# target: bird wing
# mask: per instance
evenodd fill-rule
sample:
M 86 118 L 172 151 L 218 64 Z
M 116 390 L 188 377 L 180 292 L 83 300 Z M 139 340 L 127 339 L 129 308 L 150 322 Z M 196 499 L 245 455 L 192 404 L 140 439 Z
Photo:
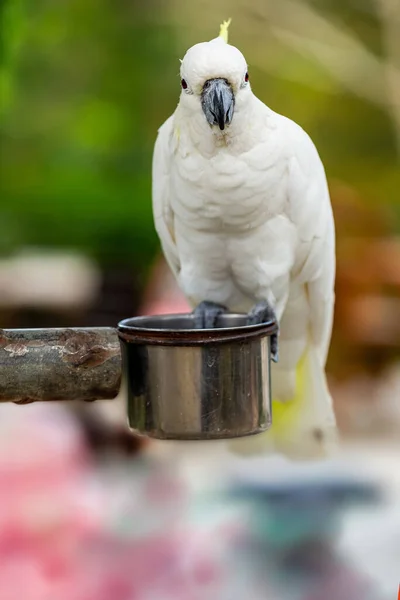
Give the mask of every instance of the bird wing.
M 159 237 L 164 255 L 175 276 L 179 275 L 180 263 L 176 244 L 174 226 L 174 214 L 171 207 L 170 197 L 171 193 L 170 178 L 170 163 L 173 152 L 173 138 L 174 134 L 173 119 L 173 115 L 160 127 L 154 149 L 152 172 L 152 192 L 153 216 L 155 227 Z
M 335 231 L 333 215 L 325 172 L 320 158 L 314 144 L 307 134 L 297 125 L 293 123 L 291 139 L 291 154 L 289 158 L 289 205 L 290 217 L 296 225 L 299 237 L 299 244 L 293 276 L 306 286 L 309 309 L 310 332 L 312 340 L 317 347 L 319 359 L 324 367 L 325 365 L 332 331 L 334 304 L 334 290 L 336 263 L 335 258 Z
M 315 147 L 306 133 L 294 123 L 283 117 L 276 120 L 282 129 L 280 133 L 287 147 L 288 171 L 288 198 L 286 215 L 295 226 L 298 238 L 295 261 L 290 279 L 306 292 L 308 311 L 304 318 L 308 320 L 309 330 L 309 339 L 302 357 L 297 364 L 293 397 L 282 402 L 273 397 L 272 404 L 272 427 L 264 434 L 231 442 L 230 448 L 237 453 L 250 455 L 258 453 L 279 452 L 294 460 L 307 460 L 329 456 L 337 442 L 335 418 L 324 369 L 330 341 L 333 318 L 335 266 L 335 237 L 333 216 L 324 169 Z M 278 377 L 288 378 L 284 368 L 280 376 L 280 363 L 274 366 L 273 376 L 277 382 Z

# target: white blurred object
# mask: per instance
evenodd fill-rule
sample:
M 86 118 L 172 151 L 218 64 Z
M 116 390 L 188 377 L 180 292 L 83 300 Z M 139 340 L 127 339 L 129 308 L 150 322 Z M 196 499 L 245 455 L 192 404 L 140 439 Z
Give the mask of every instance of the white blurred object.
M 84 256 L 73 252 L 67 252 L 63 253 L 57 250 L 27 249 L 7 259 L 0 260 L 0 307 L 9 307 L 18 308 L 22 307 L 59 308 L 64 309 L 81 308 L 90 304 L 98 293 L 101 280 L 100 272 L 96 264 Z
M 289 481 L 294 484 L 315 480 L 323 486 L 326 480 L 339 478 L 351 483 L 360 479 L 377 485 L 383 492 L 382 504 L 372 507 L 357 505 L 352 508 L 348 505 L 341 513 L 341 527 L 337 531 L 337 539 L 333 541 L 336 550 L 351 570 L 364 576 L 374 584 L 383 600 L 396 598 L 400 569 L 400 446 L 389 441 L 372 439 L 367 442 L 343 443 L 336 459 L 311 464 L 307 462 L 292 464 L 281 456 L 240 458 L 229 454 L 223 444 L 213 443 L 153 442 L 152 451 L 162 459 L 172 461 L 176 468 L 195 489 L 215 489 L 222 487 L 230 480 L 279 486 Z
M 367 446 L 360 447 L 355 446 L 351 454 L 356 451 L 355 458 L 359 465 L 363 464 L 372 477 L 381 484 L 386 496 L 386 501 L 380 509 L 356 510 L 349 512 L 344 521 L 342 533 L 339 543 L 341 549 L 358 569 L 368 575 L 379 587 L 384 598 L 395 599 L 399 583 L 400 565 L 400 446 L 379 444 L 373 441 Z

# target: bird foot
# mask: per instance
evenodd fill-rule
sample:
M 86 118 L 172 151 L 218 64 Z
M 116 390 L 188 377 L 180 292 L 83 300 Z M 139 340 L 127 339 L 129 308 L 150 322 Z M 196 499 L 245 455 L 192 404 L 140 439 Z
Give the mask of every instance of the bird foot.
M 218 317 L 227 311 L 226 307 L 222 305 L 215 303 L 207 301 L 203 301 L 195 308 L 192 314 L 194 315 L 195 325 L 196 329 L 210 329 L 216 327 Z
M 247 323 L 248 325 L 252 325 L 264 323 L 272 320 L 278 322 L 274 310 L 267 301 L 261 301 L 255 304 L 248 314 Z M 278 338 L 278 332 L 271 335 L 271 342 L 270 346 L 271 350 L 271 357 L 274 362 L 277 363 L 279 359 Z

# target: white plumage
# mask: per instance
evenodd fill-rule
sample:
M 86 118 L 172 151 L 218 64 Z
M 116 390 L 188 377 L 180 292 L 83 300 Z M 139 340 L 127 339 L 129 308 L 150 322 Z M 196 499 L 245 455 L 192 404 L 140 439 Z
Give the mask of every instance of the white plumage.
M 335 265 L 335 237 L 333 216 L 324 169 L 314 144 L 302 128 L 289 119 L 274 112 L 255 96 L 246 80 L 247 64 L 241 52 L 220 38 L 196 45 L 189 49 L 181 64 L 181 76 L 186 84 L 175 112 L 160 128 L 154 151 L 153 168 L 153 208 L 155 224 L 165 256 L 182 290 L 193 306 L 205 300 L 225 305 L 232 312 L 248 312 L 257 301 L 266 299 L 274 309 L 280 325 L 279 348 L 280 362 L 273 365 L 272 376 L 274 404 L 272 431 L 252 439 L 235 442 L 236 449 L 248 450 L 272 448 L 294 457 L 324 456 L 335 437 L 335 420 L 324 372 L 333 321 Z M 234 94 L 233 120 L 223 130 L 207 121 L 201 105 L 201 96 L 204 84 L 216 78 L 227 80 Z

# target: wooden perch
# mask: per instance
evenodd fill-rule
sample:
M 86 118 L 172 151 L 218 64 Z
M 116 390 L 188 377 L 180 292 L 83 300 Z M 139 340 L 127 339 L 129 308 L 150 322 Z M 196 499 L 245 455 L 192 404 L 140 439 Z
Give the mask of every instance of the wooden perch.
M 116 397 L 119 391 L 121 378 L 121 352 L 117 331 L 113 328 L 72 328 L 70 329 L 34 329 L 0 330 L 0 402 L 14 402 L 22 404 L 39 401 L 76 400 L 92 401 L 99 399 L 111 399 Z

